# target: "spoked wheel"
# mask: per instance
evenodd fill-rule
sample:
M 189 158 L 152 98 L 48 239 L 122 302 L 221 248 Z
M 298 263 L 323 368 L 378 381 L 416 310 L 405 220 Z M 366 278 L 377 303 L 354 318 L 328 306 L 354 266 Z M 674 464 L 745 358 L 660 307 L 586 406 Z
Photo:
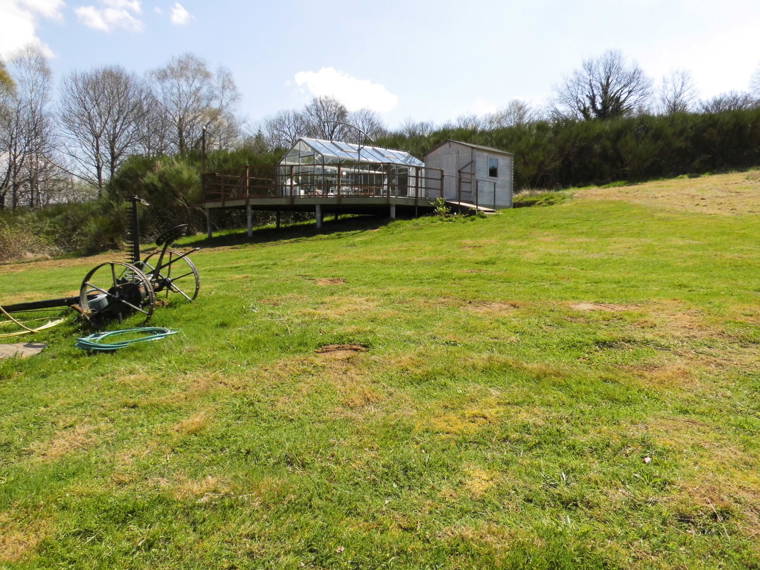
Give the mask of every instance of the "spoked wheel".
M 160 252 L 155 252 L 146 258 L 142 263 L 142 269 L 150 279 L 158 299 L 163 292 L 167 299 L 170 293 L 176 293 L 184 301 L 191 302 L 197 297 L 200 287 L 200 275 L 195 265 L 188 256 L 173 250 L 166 250 L 162 260 Z M 160 262 L 160 266 L 156 266 Z
M 106 262 L 95 267 L 85 276 L 80 289 L 80 306 L 83 316 L 93 322 L 115 318 L 122 319 L 133 314 L 143 315 L 145 323 L 149 320 L 153 312 L 155 304 L 155 294 L 149 278 L 142 271 L 132 264 L 120 262 Z

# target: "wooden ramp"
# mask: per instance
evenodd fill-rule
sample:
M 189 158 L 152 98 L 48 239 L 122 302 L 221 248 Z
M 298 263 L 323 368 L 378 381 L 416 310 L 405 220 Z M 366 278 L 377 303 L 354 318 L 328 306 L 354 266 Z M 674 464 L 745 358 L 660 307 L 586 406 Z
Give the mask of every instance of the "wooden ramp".
M 447 200 L 446 203 L 449 207 L 453 208 L 457 208 L 463 210 L 467 210 L 473 212 L 477 212 L 485 214 L 492 214 L 497 213 L 495 209 L 466 202 L 461 202 L 454 200 Z

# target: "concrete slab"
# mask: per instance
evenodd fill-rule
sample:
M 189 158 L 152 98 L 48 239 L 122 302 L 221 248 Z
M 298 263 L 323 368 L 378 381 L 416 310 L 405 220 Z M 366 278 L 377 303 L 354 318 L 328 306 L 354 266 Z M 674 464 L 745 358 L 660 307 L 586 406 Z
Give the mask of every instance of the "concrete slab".
M 15 344 L 0 344 L 0 359 L 17 357 L 22 358 L 28 358 L 37 354 L 38 354 L 48 346 L 43 343 L 17 343 Z

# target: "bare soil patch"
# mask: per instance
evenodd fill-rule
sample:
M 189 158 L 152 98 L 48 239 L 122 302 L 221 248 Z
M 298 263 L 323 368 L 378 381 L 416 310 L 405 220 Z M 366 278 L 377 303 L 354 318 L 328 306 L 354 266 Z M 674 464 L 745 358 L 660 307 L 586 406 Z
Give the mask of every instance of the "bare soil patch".
M 360 344 L 327 344 L 329 345 L 324 345 L 318 348 L 315 352 L 319 354 L 323 354 L 341 352 L 365 352 L 369 349 L 366 345 Z
M 346 280 L 342 278 L 317 278 L 313 280 L 317 285 L 322 286 L 338 285 L 345 284 Z
M 497 301 L 493 302 L 469 302 L 466 308 L 471 311 L 480 314 L 496 314 L 508 312 L 518 309 L 521 305 L 516 302 L 506 301 L 508 302 Z
M 575 310 L 582 311 L 593 311 L 616 312 L 628 311 L 637 309 L 637 306 L 633 305 L 629 305 L 610 303 L 579 302 L 571 304 L 570 307 Z

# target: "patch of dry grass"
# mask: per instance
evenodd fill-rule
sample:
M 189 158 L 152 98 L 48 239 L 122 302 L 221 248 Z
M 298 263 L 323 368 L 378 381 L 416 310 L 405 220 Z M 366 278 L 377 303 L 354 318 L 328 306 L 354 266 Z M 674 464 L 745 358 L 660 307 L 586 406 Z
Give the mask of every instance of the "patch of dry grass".
M 41 542 L 50 533 L 50 524 L 42 519 L 36 519 L 29 521 L 20 520 L 17 515 L 12 516 L 4 513 L 0 513 L 0 563 L 19 563 L 34 553 Z
M 32 445 L 32 451 L 35 456 L 44 460 L 55 461 L 69 454 L 84 450 L 94 445 L 97 441 L 96 434 L 97 429 L 93 426 L 84 424 L 82 425 L 72 425 L 61 429 L 56 432 L 52 439 L 46 442 L 36 443 Z
M 693 178 L 681 178 L 649 182 L 628 186 L 605 188 L 598 187 L 579 190 L 573 195 L 576 200 L 619 200 L 662 209 L 716 215 L 760 214 L 760 177 L 757 170 L 746 172 L 738 172 Z

